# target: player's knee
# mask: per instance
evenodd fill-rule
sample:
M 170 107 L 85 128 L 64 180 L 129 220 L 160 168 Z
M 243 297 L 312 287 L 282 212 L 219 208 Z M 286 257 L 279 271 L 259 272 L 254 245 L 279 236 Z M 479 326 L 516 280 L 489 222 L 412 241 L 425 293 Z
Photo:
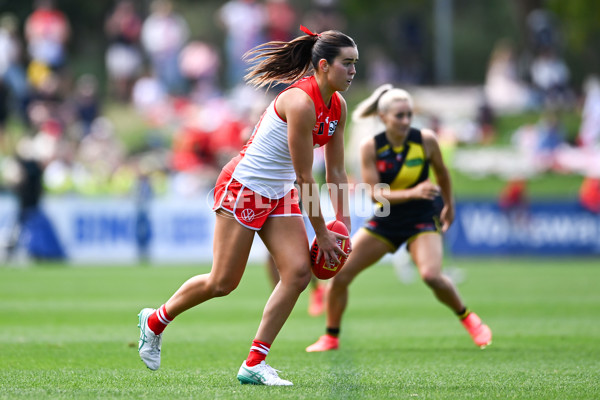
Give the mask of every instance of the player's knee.
M 435 289 L 442 286 L 444 282 L 440 272 L 438 268 L 423 268 L 420 272 L 421 277 L 424 282 L 430 287 Z
M 346 274 L 340 273 L 339 274 L 332 278 L 330 282 L 330 286 L 329 286 L 331 291 L 336 292 L 341 290 L 345 290 L 350 284 L 353 278 L 354 277 Z
M 239 282 L 228 280 L 223 281 L 211 282 L 209 287 L 212 297 L 222 297 L 227 295 L 237 288 Z
M 308 286 L 312 278 L 312 274 L 310 268 L 311 267 L 306 266 L 308 267 L 302 269 L 297 275 L 297 289 L 300 291 L 304 291 Z
M 281 283 L 289 287 L 293 287 L 296 291 L 300 292 L 304 291 L 309 284 L 311 280 L 311 273 L 310 269 L 308 265 L 302 265 L 292 269 L 288 272 L 283 273 L 280 275 Z

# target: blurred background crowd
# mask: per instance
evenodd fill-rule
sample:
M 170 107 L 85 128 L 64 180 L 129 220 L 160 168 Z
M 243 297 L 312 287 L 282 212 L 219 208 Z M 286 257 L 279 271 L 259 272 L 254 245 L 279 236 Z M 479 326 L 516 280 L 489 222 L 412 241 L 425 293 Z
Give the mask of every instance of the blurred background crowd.
M 600 82 L 595 74 L 600 66 L 598 51 L 600 7 L 596 1 L 497 0 L 482 2 L 465 0 L 389 1 L 371 2 L 326 0 L 238 0 L 220 1 L 120 0 L 84 3 L 73 0 L 30 0 L 0 3 L 0 191 L 17 194 L 22 209 L 38 206 L 42 194 L 81 196 L 128 196 L 143 202 L 154 196 L 192 196 L 210 190 L 222 165 L 241 149 L 267 103 L 282 87 L 259 92 L 243 84 L 246 65 L 241 58 L 246 51 L 263 42 L 273 40 L 287 41 L 300 35 L 300 23 L 317 32 L 335 28 L 351 35 L 359 45 L 360 59 L 356 81 L 346 95 L 350 109 L 377 86 L 387 82 L 408 89 L 414 95 L 417 114 L 415 124 L 432 128 L 439 134 L 454 172 L 474 180 L 489 176 L 502 182 L 501 190 L 495 193 L 506 206 L 523 201 L 528 180 L 545 173 L 572 174 L 580 201 L 589 209 L 600 213 Z M 374 133 L 365 122 L 352 121 L 349 130 L 349 161 L 354 161 L 357 137 Z

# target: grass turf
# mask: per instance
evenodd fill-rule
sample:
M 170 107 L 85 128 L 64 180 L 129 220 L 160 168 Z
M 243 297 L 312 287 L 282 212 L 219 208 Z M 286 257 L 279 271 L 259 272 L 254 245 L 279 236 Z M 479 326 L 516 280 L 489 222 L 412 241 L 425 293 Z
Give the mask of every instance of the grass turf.
M 180 316 L 165 332 L 162 368 L 154 373 L 146 369 L 137 356 L 137 313 L 143 306 L 160 306 L 189 275 L 208 271 L 208 267 L 172 267 L 74 268 L 61 266 L 0 268 L 0 398 L 94 398 L 327 399 L 421 398 L 426 399 L 508 398 L 525 399 L 600 399 L 600 295 L 598 288 L 600 273 L 596 260 L 569 259 L 545 261 L 487 259 L 452 261 L 463 269 L 468 279 L 458 287 L 468 305 L 478 312 L 494 331 L 494 344 L 483 351 L 476 348 L 453 315 L 438 303 L 420 281 L 405 285 L 396 280 L 390 266 L 382 265 L 366 270 L 351 287 L 350 305 L 345 316 L 340 351 L 308 354 L 303 349 L 324 332 L 324 317 L 310 318 L 306 312 L 308 296 L 304 293 L 273 347 L 268 361 L 283 372 L 279 375 L 294 382 L 295 387 L 277 388 L 240 385 L 236 379 L 237 369 L 246 355 L 270 290 L 264 269 L 250 265 L 239 288 L 226 298 L 215 299 Z

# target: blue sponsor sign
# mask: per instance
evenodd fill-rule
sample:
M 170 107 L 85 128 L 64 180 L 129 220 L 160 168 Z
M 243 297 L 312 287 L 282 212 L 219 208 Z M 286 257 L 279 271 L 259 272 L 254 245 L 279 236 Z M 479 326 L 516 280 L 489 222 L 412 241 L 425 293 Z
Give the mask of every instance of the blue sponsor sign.
M 450 252 L 456 255 L 577 255 L 600 255 L 600 215 L 589 212 L 576 202 L 543 202 L 530 204 L 525 207 L 503 210 L 495 202 L 463 201 L 457 204 L 455 221 L 447 235 L 447 241 Z
M 119 242 L 126 243 L 133 242 L 135 238 L 134 233 L 134 220 L 133 216 L 127 216 L 108 214 L 99 215 L 92 213 L 79 213 L 72 216 L 75 226 L 74 232 L 75 242 L 79 245 L 84 245 L 89 244 L 94 245 L 106 243 L 110 244 Z
M 210 221 L 207 215 L 189 213 L 191 214 L 178 214 L 173 216 L 170 222 L 172 226 L 172 234 L 170 238 L 172 243 L 197 245 L 195 244 L 211 241 L 212 232 L 213 230 L 212 219 Z

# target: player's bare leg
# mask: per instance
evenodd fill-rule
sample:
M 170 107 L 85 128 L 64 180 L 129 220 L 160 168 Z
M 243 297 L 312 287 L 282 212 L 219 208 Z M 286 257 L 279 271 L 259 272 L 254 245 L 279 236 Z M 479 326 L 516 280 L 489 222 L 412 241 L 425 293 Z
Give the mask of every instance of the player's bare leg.
M 323 335 L 312 345 L 307 347 L 305 351 L 312 352 L 332 350 L 339 348 L 339 340 L 337 336 L 341 326 L 342 316 L 347 306 L 348 296 L 348 288 L 350 284 L 359 273 L 378 261 L 384 255 L 391 250 L 390 246 L 372 235 L 362 228 L 352 238 L 352 245 L 353 249 L 344 266 L 337 275 L 330 280 L 328 285 L 327 304 L 327 316 L 326 320 L 327 334 Z
M 209 299 L 227 295 L 237 287 L 243 275 L 255 233 L 256 232 L 241 225 L 228 213 L 224 211 L 217 212 L 213 244 L 213 265 L 210 273 L 196 276 L 186 281 L 166 303 L 166 308 L 170 316 L 174 318 L 181 313 Z M 232 243 L 235 243 L 235 251 L 232 251 Z
M 312 316 L 319 316 L 325 311 L 326 291 L 325 285 L 320 283 L 318 279 L 313 275 L 311 278 L 308 310 L 308 314 Z M 279 272 L 272 257 L 269 253 L 267 256 L 266 268 L 268 276 L 273 288 L 276 286 L 279 281 Z
M 148 368 L 155 370 L 160 367 L 161 355 L 162 332 L 171 320 L 183 312 L 211 298 L 228 294 L 238 286 L 244 271 L 254 236 L 255 232 L 242 226 L 238 222 L 225 212 L 217 212 L 213 249 L 214 255 L 213 266 L 209 274 L 197 275 L 186 281 L 166 303 L 157 310 L 149 308 L 144 309 L 138 314 L 139 320 L 140 336 L 138 350 L 141 358 Z M 236 251 L 231 252 L 231 243 L 236 243 Z
M 270 217 L 264 225 L 259 234 L 274 259 L 279 272 L 280 279 L 266 304 L 261 322 L 256 336 L 259 340 L 272 343 L 291 312 L 299 296 L 309 283 L 311 278 L 310 263 L 307 240 L 302 217 Z
M 269 253 L 267 256 L 266 268 L 268 276 L 273 288 L 276 286 L 279 281 L 279 273 L 276 266 L 272 256 Z
M 437 299 L 457 313 L 464 309 L 464 305 L 460 298 L 455 286 L 449 278 L 442 274 L 442 269 L 443 249 L 442 238 L 440 234 L 432 232 L 418 235 L 413 241 L 409 243 L 408 249 L 416 265 L 420 275 L 423 280 L 432 290 Z
M 453 310 L 459 317 L 462 324 L 468 332 L 477 346 L 484 348 L 491 343 L 492 337 L 492 333 L 489 327 L 482 322 L 478 315 L 468 310 L 462 301 L 455 286 L 449 278 L 442 274 L 443 244 L 441 235 L 434 233 L 420 234 L 409 245 L 409 250 L 424 282 L 431 288 L 438 300 Z
M 288 386 L 293 385 L 290 381 L 280 378 L 277 371 L 266 363 L 265 359 L 269 352 L 271 345 L 290 314 L 299 296 L 309 283 L 311 275 L 310 268 L 310 260 L 305 229 L 301 216 L 291 217 L 269 217 L 259 233 L 272 256 L 278 269 L 280 278 L 265 306 L 260 324 L 247 359 L 243 361 L 237 376 L 238 380 L 243 384 L 257 384 L 281 386 Z

